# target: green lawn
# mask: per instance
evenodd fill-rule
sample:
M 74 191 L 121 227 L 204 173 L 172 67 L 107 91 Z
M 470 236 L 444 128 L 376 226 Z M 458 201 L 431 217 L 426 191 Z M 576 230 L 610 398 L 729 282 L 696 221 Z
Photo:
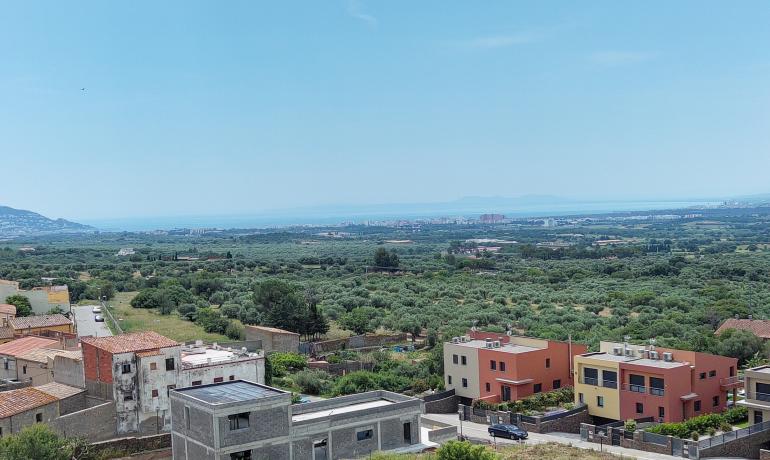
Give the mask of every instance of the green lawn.
M 138 292 L 121 292 L 108 302 L 110 308 L 116 320 L 125 332 L 153 331 L 177 341 L 184 342 L 199 339 L 209 342 L 226 342 L 230 340 L 224 335 L 203 332 L 201 327 L 189 321 L 182 319 L 174 313 L 167 315 L 161 315 L 153 309 L 138 309 L 130 306 L 130 301 Z

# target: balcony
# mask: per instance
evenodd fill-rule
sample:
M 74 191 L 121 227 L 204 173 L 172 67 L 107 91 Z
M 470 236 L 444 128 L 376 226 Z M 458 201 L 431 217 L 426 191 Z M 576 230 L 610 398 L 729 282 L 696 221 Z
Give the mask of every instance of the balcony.
M 731 376 L 733 377 L 724 378 L 720 379 L 720 386 L 722 390 L 731 390 L 744 387 L 743 379 L 737 376 Z
M 747 392 L 746 395 L 746 400 L 754 400 L 766 402 L 770 402 L 770 394 L 765 393 L 751 392 Z
M 662 388 L 652 387 L 647 387 L 639 385 L 629 384 L 623 384 L 622 389 L 629 392 L 645 394 L 649 394 L 655 396 L 664 396 L 666 391 Z
M 600 380 L 596 378 L 583 377 L 579 381 L 579 383 L 587 385 L 596 386 L 600 386 L 606 388 L 617 389 L 617 382 L 608 380 Z

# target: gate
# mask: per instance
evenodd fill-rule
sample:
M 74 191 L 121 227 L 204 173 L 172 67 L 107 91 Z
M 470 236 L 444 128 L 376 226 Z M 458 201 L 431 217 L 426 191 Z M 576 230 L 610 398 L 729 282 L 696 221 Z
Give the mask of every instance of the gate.
M 610 434 L 611 444 L 614 446 L 619 446 L 621 443 L 621 430 L 617 428 L 611 428 L 610 430 Z

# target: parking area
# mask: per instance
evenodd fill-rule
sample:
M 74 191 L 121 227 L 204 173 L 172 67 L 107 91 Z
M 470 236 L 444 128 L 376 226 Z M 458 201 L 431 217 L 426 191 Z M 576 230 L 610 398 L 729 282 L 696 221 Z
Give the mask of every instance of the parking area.
M 96 315 L 92 311 L 95 305 L 90 305 L 86 306 L 76 306 L 72 307 L 76 324 L 78 337 L 88 336 L 103 337 L 112 335 L 112 334 L 106 322 L 98 322 L 94 320 Z

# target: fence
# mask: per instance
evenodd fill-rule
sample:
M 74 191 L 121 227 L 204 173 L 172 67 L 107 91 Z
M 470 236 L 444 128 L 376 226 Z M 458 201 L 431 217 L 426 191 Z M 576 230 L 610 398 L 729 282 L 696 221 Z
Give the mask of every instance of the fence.
M 661 445 L 668 445 L 669 437 L 665 435 L 662 435 L 645 431 L 642 431 L 642 438 L 643 442 L 647 442 L 656 444 Z
M 724 433 L 722 435 L 710 437 L 699 441 L 697 446 L 701 449 L 704 449 L 716 446 L 757 433 L 766 431 L 770 429 L 770 421 L 766 421 L 758 424 L 751 425 L 745 428 Z
M 100 300 L 102 307 L 102 311 L 109 319 L 109 320 L 114 327 L 118 334 L 122 334 L 124 333 L 122 329 L 118 323 L 115 319 L 110 310 L 107 306 L 104 300 Z

